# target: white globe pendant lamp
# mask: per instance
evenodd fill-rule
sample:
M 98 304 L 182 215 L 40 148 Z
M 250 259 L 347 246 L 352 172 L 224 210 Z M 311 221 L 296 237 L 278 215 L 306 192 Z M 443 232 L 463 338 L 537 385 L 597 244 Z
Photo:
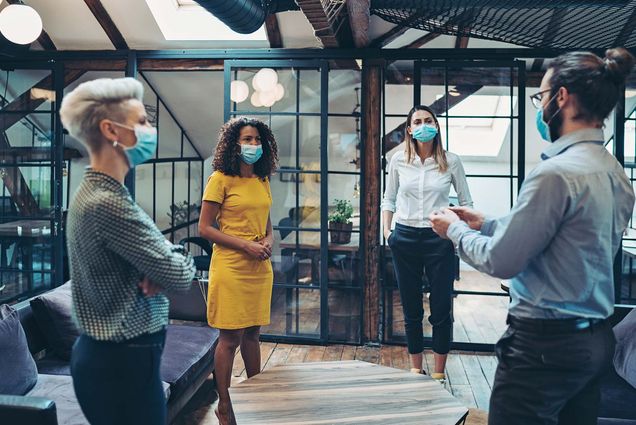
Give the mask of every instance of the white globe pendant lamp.
M 34 42 L 40 35 L 42 31 L 42 21 L 38 13 L 32 8 L 26 5 L 20 4 L 11 4 L 0 11 L 0 31 L 4 37 L 12 43 L 24 45 Z
M 282 84 L 278 83 L 277 83 L 274 90 L 276 98 L 276 101 L 280 101 L 284 96 L 285 92 L 285 90 Z
M 276 101 L 276 94 L 275 90 L 271 90 L 269 91 L 263 91 L 259 92 L 259 98 L 263 105 L 263 106 L 267 107 L 271 107 Z
M 247 99 L 249 95 L 249 86 L 244 81 L 236 80 L 231 82 L 230 92 L 230 96 L 232 101 L 237 103 L 241 103 Z
M 252 95 L 250 99 L 252 106 L 257 107 L 261 107 L 264 105 L 263 104 L 260 99 L 260 93 L 261 92 L 255 91 Z
M 262 68 L 254 76 L 252 81 L 252 85 L 255 90 L 264 92 L 273 90 L 278 82 L 278 76 L 275 70 L 270 68 Z

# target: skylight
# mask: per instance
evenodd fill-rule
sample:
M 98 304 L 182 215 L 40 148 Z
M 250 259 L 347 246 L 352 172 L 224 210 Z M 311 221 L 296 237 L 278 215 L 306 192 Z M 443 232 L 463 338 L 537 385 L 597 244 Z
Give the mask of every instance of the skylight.
M 509 116 L 510 112 L 510 97 L 495 95 L 471 95 L 450 109 L 449 116 L 475 116 L 477 110 L 484 118 L 449 118 L 448 125 L 448 134 L 446 134 L 446 125 L 441 124 L 441 133 L 443 140 L 449 140 L 449 149 L 456 154 L 464 156 L 487 157 L 497 157 L 504 143 L 509 140 L 510 122 Z M 517 97 L 513 95 L 512 102 L 513 110 L 516 105 Z M 499 118 L 490 118 L 494 116 Z
M 227 26 L 193 0 L 145 0 L 152 13 L 154 18 L 166 40 L 193 41 L 199 40 L 206 41 L 268 41 L 264 27 L 251 34 L 240 34 L 233 31 Z

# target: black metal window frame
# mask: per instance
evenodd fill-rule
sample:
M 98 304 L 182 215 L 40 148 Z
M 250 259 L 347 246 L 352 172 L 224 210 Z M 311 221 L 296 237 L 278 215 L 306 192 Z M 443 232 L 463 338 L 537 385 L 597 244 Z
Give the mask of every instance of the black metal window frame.
M 320 267 L 319 271 L 320 309 L 320 330 L 318 336 L 301 334 L 295 335 L 273 335 L 263 334 L 263 340 L 280 341 L 295 343 L 329 343 L 334 342 L 359 344 L 363 341 L 361 335 L 355 340 L 347 340 L 333 339 L 329 333 L 329 307 L 328 302 L 329 290 L 335 287 L 329 282 L 328 267 L 329 240 L 327 219 L 328 215 L 328 179 L 330 175 L 355 175 L 362 181 L 363 177 L 360 172 L 334 171 L 329 169 L 328 152 L 328 135 L 329 117 L 355 118 L 356 114 L 329 113 L 329 63 L 325 60 L 286 60 L 282 61 L 262 60 L 225 60 L 225 76 L 224 117 L 226 121 L 232 117 L 240 115 L 269 117 L 278 116 L 296 117 L 295 162 L 294 167 L 286 167 L 283 172 L 298 175 L 320 175 L 320 228 L 314 228 L 295 226 L 273 226 L 274 230 L 283 230 L 295 233 L 298 246 L 300 232 L 320 232 Z M 293 69 L 300 73 L 304 70 L 318 70 L 320 74 L 320 112 L 300 112 L 300 77 L 296 81 L 296 89 L 295 112 L 236 110 L 236 105 L 229 97 L 231 81 L 237 69 L 254 68 L 265 67 L 275 69 Z M 302 116 L 320 117 L 320 170 L 303 170 L 300 166 L 300 128 L 299 121 Z M 338 289 L 356 292 L 359 298 L 360 312 L 362 312 L 363 298 L 363 289 L 362 282 L 357 285 L 348 286 L 338 285 Z M 298 290 L 315 290 L 300 284 L 282 284 L 274 282 L 274 287 Z M 300 179 L 296 178 L 295 206 L 300 208 L 299 199 Z M 363 314 L 360 313 L 357 325 L 361 331 Z M 358 276 L 362 276 L 361 271 L 361 262 L 357 262 Z M 360 149 L 363 156 L 364 143 L 360 143 Z M 359 229 L 351 232 L 360 234 Z M 362 252 L 362 240 L 359 252 Z
M 514 201 L 515 189 L 519 191 L 525 176 L 525 121 L 520 117 L 525 117 L 525 62 L 517 60 L 505 61 L 496 61 L 492 60 L 480 61 L 450 60 L 414 60 L 413 67 L 414 71 L 413 86 L 413 105 L 418 105 L 422 103 L 421 92 L 423 73 L 426 69 L 438 68 L 444 68 L 444 92 L 446 96 L 449 92 L 449 73 L 456 69 L 477 68 L 484 68 L 509 69 L 510 80 L 509 85 L 510 109 L 507 115 L 488 116 L 458 115 L 449 115 L 449 107 L 447 95 L 444 111 L 437 116 L 441 124 L 445 126 L 447 137 L 445 141 L 445 147 L 448 151 L 450 141 L 449 132 L 449 120 L 456 118 L 488 118 L 505 119 L 510 121 L 509 142 L 509 172 L 505 174 L 467 174 L 466 178 L 508 179 L 510 184 L 509 201 L 511 208 Z M 380 335 L 382 342 L 389 343 L 404 343 L 405 339 L 401 337 L 395 337 L 392 332 L 392 314 L 393 306 L 392 301 L 387 298 L 396 288 L 388 284 L 387 274 L 386 241 L 383 241 L 381 268 L 381 309 L 382 313 Z M 462 342 L 451 343 L 452 349 L 491 352 L 494 348 L 494 344 L 483 342 Z M 502 297 L 508 294 L 501 292 L 461 290 L 453 289 L 453 304 L 457 295 Z M 383 139 L 382 157 L 383 171 L 383 187 L 385 187 L 387 172 L 386 150 Z M 406 119 L 406 115 L 390 114 L 383 114 L 383 128 L 387 134 L 386 118 L 394 117 Z M 386 79 L 383 86 L 383 110 L 386 110 Z M 515 158 L 514 154 L 515 136 L 517 140 L 517 166 L 515 174 Z M 515 88 L 517 89 L 517 112 L 515 113 L 513 99 Z M 425 337 L 425 346 L 430 348 L 433 340 L 429 337 Z M 517 179 L 516 189 L 514 183 Z M 517 85 L 515 85 L 515 74 Z
M 32 221 L 41 220 L 49 221 L 50 237 L 50 247 L 47 240 L 45 244 L 51 256 L 51 270 L 44 269 L 44 252 L 41 257 L 42 269 L 17 269 L 0 266 L 0 275 L 11 273 L 32 274 L 28 279 L 32 286 L 27 290 L 5 299 L 1 302 L 10 303 L 29 298 L 39 293 L 46 291 L 63 283 L 63 255 L 64 247 L 62 221 L 63 188 L 62 180 L 64 147 L 62 143 L 55 143 L 63 138 L 62 127 L 58 113 L 63 95 L 64 83 L 64 68 L 62 63 L 58 61 L 34 61 L 13 60 L 9 61 L 0 61 L 0 70 L 38 70 L 49 71 L 53 82 L 53 90 L 55 94 L 55 99 L 48 110 L 19 110 L 5 111 L 0 108 L 0 116 L 15 114 L 25 116 L 13 125 L 31 125 L 32 139 L 32 147 L 35 147 L 35 134 L 39 132 L 46 136 L 44 131 L 28 118 L 29 115 L 50 115 L 51 136 L 46 137 L 50 142 L 50 159 L 29 161 L 0 159 L 0 168 L 50 168 L 50 204 L 47 209 L 49 213 L 41 215 L 3 215 L 3 219 Z M 36 287 L 33 280 L 38 273 L 44 282 L 44 276 L 49 276 L 50 284 Z M 2 197 L 7 196 L 6 187 L 3 183 Z M 33 264 L 33 255 L 29 263 Z M 19 235 L 18 239 L 25 239 Z M 3 96 L 3 109 L 5 100 Z M 0 287 L 4 283 L 0 281 Z

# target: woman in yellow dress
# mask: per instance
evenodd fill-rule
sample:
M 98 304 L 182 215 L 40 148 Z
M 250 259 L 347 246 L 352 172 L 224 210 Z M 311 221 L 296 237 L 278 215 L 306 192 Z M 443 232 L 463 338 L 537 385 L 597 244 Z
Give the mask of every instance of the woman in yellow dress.
M 236 348 L 240 347 L 248 378 L 258 374 L 261 368 L 259 340 L 260 327 L 270 323 L 270 309 L 273 281 L 273 273 L 270 258 L 272 252 L 273 238 L 270 210 L 272 202 L 269 178 L 276 168 L 278 159 L 275 139 L 270 129 L 262 121 L 246 118 L 236 118 L 227 122 L 221 129 L 213 163 L 214 171 L 209 178 L 204 192 L 199 224 L 199 234 L 214 243 L 208 292 L 207 318 L 209 326 L 220 329 L 220 337 L 215 353 L 215 375 L 219 399 L 216 415 L 222 425 L 232 425 L 236 424 L 228 391 Z

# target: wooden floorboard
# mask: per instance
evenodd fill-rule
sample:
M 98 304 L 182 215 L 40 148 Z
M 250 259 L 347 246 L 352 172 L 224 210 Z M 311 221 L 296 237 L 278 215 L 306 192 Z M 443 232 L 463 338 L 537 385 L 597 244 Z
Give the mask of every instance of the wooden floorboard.
M 317 346 L 281 344 L 262 342 L 260 346 L 263 371 L 279 365 L 337 360 L 359 360 L 405 370 L 410 370 L 410 364 L 406 348 L 401 346 L 361 346 L 341 345 Z M 467 407 L 487 410 L 497 362 L 493 355 L 477 354 L 461 352 L 450 352 L 448 358 L 446 371 L 447 381 L 445 388 Z M 213 409 L 216 405 L 216 395 L 211 377 L 184 409 L 175 422 L 175 425 L 218 425 Z M 233 386 L 246 379 L 244 365 L 239 351 L 235 359 L 232 382 Z M 433 353 L 427 349 L 424 354 L 424 364 L 427 372 L 432 371 L 433 361 Z

